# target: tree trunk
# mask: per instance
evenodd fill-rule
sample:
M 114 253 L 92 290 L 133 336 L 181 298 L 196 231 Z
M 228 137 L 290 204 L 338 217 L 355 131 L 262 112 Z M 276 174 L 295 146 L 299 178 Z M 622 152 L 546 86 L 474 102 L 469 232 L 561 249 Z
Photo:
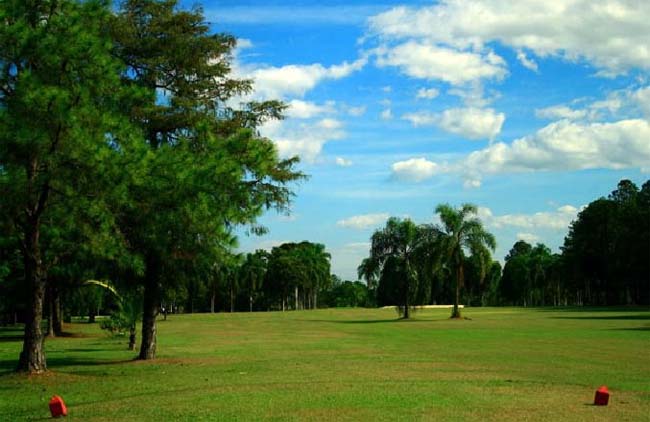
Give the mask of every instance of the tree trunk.
M 54 310 L 53 289 L 50 285 L 46 289 L 46 297 L 48 313 L 48 326 L 47 337 L 55 337 L 56 335 L 54 328 L 54 315 L 55 311 Z
M 252 295 L 249 295 L 249 312 L 252 312 L 253 310 L 253 299 Z
M 234 290 L 232 285 L 231 283 L 230 290 L 230 313 L 233 313 L 234 311 Z
M 62 325 L 61 302 L 59 289 L 53 286 L 52 291 L 52 306 L 53 310 L 52 313 L 53 325 L 53 329 L 54 335 L 59 336 L 63 334 Z
M 460 287 L 462 282 L 463 272 L 462 264 L 459 264 L 457 268 L 456 287 L 455 299 L 453 308 L 451 318 L 461 318 L 461 314 L 459 306 L 460 298 Z
M 313 304 L 313 308 L 316 309 L 317 309 L 317 290 L 314 290 Z
M 294 310 L 298 310 L 298 299 L 299 301 L 298 294 L 298 286 L 295 286 L 294 295 L 294 302 L 295 300 L 294 306 Z
M 134 325 L 133 324 L 130 328 L 129 342 L 128 347 L 129 350 L 133 351 L 135 350 L 136 340 L 136 326 Z
M 141 334 L 142 340 L 138 359 L 143 360 L 155 359 L 156 349 L 156 318 L 159 306 L 160 288 L 158 277 L 159 273 L 158 263 L 154 260 L 148 260 L 145 272 L 145 284 L 143 304 L 143 316 Z
M 215 310 L 216 292 L 213 289 L 211 296 L 210 305 L 211 313 L 214 313 L 215 311 Z
M 27 231 L 25 238 L 26 245 L 23 251 L 25 278 L 30 288 L 31 293 L 29 306 L 27 310 L 24 334 L 23 348 L 21 353 L 17 370 L 32 373 L 41 373 L 47 370 L 46 361 L 43 346 L 44 339 L 41 327 L 44 300 L 46 287 L 44 270 L 39 247 L 39 232 L 38 223 L 34 223 Z

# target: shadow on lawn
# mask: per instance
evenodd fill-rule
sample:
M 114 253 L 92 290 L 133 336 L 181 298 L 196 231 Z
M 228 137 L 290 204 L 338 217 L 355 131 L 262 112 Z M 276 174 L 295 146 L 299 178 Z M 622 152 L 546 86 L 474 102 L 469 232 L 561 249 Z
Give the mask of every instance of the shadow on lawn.
M 556 319 L 562 319 L 585 320 L 650 320 L 650 314 L 637 314 L 635 315 L 624 315 L 602 316 L 596 315 L 574 316 L 553 316 L 549 318 Z
M 23 340 L 24 334 L 22 326 L 11 326 L 7 327 L 0 327 L 0 343 L 5 342 L 11 342 Z
M 392 323 L 405 323 L 428 322 L 432 322 L 431 320 L 427 320 L 415 319 L 411 318 L 409 319 L 397 318 L 392 319 L 366 320 L 335 320 L 313 319 L 301 319 L 300 322 L 315 322 L 322 323 L 345 324 L 369 324 Z
M 646 306 L 608 306 L 586 307 L 575 306 L 559 307 L 549 307 L 525 308 L 526 309 L 543 312 L 571 312 L 584 313 L 607 312 L 650 312 L 650 307 Z

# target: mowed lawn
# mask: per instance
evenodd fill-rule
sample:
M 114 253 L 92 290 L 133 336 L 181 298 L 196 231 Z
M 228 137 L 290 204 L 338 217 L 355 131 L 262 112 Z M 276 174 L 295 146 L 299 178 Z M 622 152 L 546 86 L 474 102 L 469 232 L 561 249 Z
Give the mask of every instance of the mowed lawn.
M 221 420 L 439 420 L 650 421 L 650 311 L 646 309 L 571 309 L 467 308 L 463 314 L 472 320 L 448 320 L 449 310 L 420 310 L 411 321 L 397 320 L 394 310 L 339 309 L 291 312 L 182 315 L 171 315 L 167 321 L 159 321 L 158 359 L 150 362 L 131 361 L 135 353 L 126 350 L 126 339 L 109 337 L 95 324 L 78 323 L 64 326 L 71 336 L 46 341 L 46 348 L 50 374 L 29 377 L 11 373 L 21 345 L 19 330 L 0 328 L 0 420 L 42 420 L 49 417 L 47 402 L 54 393 L 62 396 L 69 408 L 68 420 L 112 421 Z M 592 406 L 595 389 L 604 383 L 612 391 L 609 407 Z

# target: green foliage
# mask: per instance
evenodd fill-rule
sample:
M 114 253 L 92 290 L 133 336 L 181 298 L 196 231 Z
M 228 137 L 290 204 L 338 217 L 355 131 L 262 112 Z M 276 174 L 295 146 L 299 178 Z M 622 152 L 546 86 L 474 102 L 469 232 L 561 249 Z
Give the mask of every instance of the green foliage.
M 608 198 L 601 198 L 592 202 L 579 213 L 577 220 L 572 223 L 562 249 L 565 267 L 571 276 L 572 281 L 570 302 L 585 304 L 650 304 L 650 233 L 650 181 L 645 182 L 641 190 L 629 180 L 622 180 Z
M 384 228 L 374 232 L 371 238 L 370 256 L 362 262 L 359 268 L 359 274 L 372 282 L 378 275 L 377 302 L 378 306 L 397 305 L 398 313 L 409 319 L 409 312 L 417 300 L 418 287 L 422 285 L 426 277 L 434 272 L 437 264 L 435 252 L 440 233 L 438 229 L 431 225 L 417 225 L 409 219 L 402 220 L 394 217 L 388 220 Z
M 464 284 L 465 278 L 464 274 L 466 257 L 466 251 L 470 253 L 479 274 L 479 284 L 483 283 L 488 266 L 491 262 L 490 251 L 495 251 L 496 241 L 493 235 L 485 230 L 481 222 L 476 216 L 478 212 L 477 207 L 471 204 L 464 204 L 457 210 L 447 204 L 443 204 L 436 207 L 436 212 L 440 217 L 445 235 L 440 242 L 445 264 L 454 272 L 456 294 L 454 300 L 454 307 L 452 313 L 453 318 L 460 317 L 459 303 L 460 299 L 460 291 Z
M 264 283 L 264 291 L 267 298 L 271 303 L 281 309 L 286 309 L 291 301 L 294 309 L 316 308 L 318 304 L 318 293 L 329 286 L 330 280 L 330 255 L 325 249 L 324 245 L 305 241 L 298 243 L 286 243 L 273 248 L 268 259 L 266 277 Z

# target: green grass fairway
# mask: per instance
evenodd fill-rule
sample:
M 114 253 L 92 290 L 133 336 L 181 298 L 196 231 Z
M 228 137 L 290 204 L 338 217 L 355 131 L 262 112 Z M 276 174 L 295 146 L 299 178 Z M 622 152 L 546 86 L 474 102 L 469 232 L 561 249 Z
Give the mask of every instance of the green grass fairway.
M 0 421 L 44 420 L 49 417 L 47 402 L 54 393 L 62 396 L 69 408 L 69 420 L 99 421 L 236 420 L 387 420 L 644 421 L 650 420 L 650 312 L 646 309 L 621 309 L 557 310 L 545 309 L 483 308 L 465 310 L 464 314 L 472 320 L 448 320 L 449 310 L 421 310 L 409 321 L 398 321 L 393 310 L 342 309 L 292 312 L 183 315 L 159 322 L 158 360 L 150 362 L 131 361 L 135 353 L 126 350 L 126 338 L 110 338 L 96 326 L 82 323 L 65 326 L 72 335 L 45 342 L 50 373 L 39 377 L 12 374 L 21 345 L 18 329 L 0 328 Z M 605 383 L 612 393 L 609 407 L 591 406 L 596 388 Z

